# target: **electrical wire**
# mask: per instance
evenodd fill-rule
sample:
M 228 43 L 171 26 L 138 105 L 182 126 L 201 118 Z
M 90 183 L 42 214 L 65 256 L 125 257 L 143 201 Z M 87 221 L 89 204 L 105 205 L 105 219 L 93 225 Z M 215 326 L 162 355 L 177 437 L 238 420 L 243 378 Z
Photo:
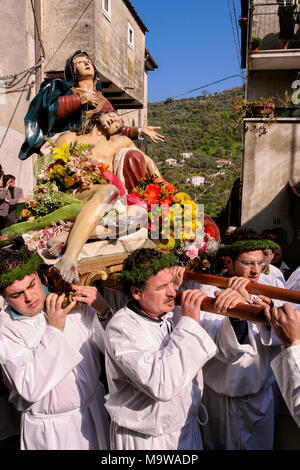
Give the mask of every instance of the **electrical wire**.
M 35 9 L 33 4 L 33 0 L 31 0 L 31 5 L 34 17 L 35 25 L 37 33 L 37 35 L 41 48 L 42 52 L 42 56 L 39 58 L 42 59 L 45 57 L 45 51 L 42 42 L 39 29 L 37 20 L 36 15 Z
M 36 71 L 41 65 L 41 63 L 37 63 L 37 64 L 24 71 L 17 73 L 17 74 L 0 77 L 1 87 L 7 89 L 15 87 L 17 85 L 24 80 L 27 74 L 29 73 L 30 75 Z M 23 76 L 16 82 L 15 83 L 16 78 L 20 76 L 21 75 Z M 7 82 L 10 78 L 11 82 L 9 83 L 4 83 L 2 82 Z
M 230 5 L 230 0 L 227 0 L 228 9 L 229 13 L 230 21 L 233 33 L 234 40 L 237 56 L 238 63 L 240 68 L 241 63 L 240 59 L 239 50 L 237 43 L 234 27 L 231 10 Z
M 22 97 L 25 90 L 21 90 L 20 94 L 13 112 L 7 127 L 2 138 L 0 145 L 0 149 L 1 149 L 10 127 L 19 105 Z M 24 86 L 25 88 L 28 83 L 29 79 L 31 75 L 30 73 L 28 76 L 25 84 Z
M 243 81 L 245 81 L 245 77 L 244 72 L 241 65 L 242 63 L 241 50 L 240 31 L 240 29 L 238 25 L 237 14 L 235 3 L 235 0 L 232 0 L 233 4 L 234 15 L 235 19 L 236 31 L 236 35 L 238 39 L 238 48 L 239 52 L 238 56 L 239 60 L 239 65 L 241 69 L 241 72 L 243 77 Z
M 227 80 L 234 77 L 238 77 L 242 78 L 241 75 L 242 74 L 235 74 L 224 78 L 210 83 L 202 86 L 185 92 L 180 94 L 180 95 L 173 96 L 167 99 L 174 99 L 199 90 L 210 86 Z

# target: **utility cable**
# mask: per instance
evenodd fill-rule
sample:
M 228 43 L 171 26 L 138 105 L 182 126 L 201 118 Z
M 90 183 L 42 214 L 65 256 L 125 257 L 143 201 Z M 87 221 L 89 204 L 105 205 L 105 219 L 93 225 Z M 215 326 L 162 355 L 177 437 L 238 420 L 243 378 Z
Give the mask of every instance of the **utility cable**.
M 1 141 L 0 145 L 0 149 L 1 149 L 10 127 L 19 105 L 22 97 L 25 90 L 22 90 L 20 93 L 19 97 L 13 112 L 7 127 Z M 28 83 L 29 79 L 32 73 L 28 75 L 25 85 L 24 86 L 25 88 Z
M 33 0 L 31 0 L 31 5 L 34 17 L 35 25 L 39 42 L 41 47 L 42 52 L 42 56 L 41 58 L 42 60 L 45 56 L 45 51 L 42 42 L 39 29 L 37 20 L 36 15 L 35 9 L 33 4 Z
M 243 77 L 239 74 L 235 74 L 224 78 L 210 83 L 200 87 L 187 91 L 179 95 L 174 96 L 167 99 L 174 99 L 185 95 L 201 89 L 206 88 L 210 86 L 227 80 L 234 77 L 238 77 L 242 78 Z
M 238 63 L 240 68 L 241 63 L 239 53 L 239 51 L 236 39 L 234 27 L 231 11 L 230 4 L 230 0 L 227 0 L 228 9 L 229 13 L 230 21 L 233 32 L 234 41 L 236 50 Z

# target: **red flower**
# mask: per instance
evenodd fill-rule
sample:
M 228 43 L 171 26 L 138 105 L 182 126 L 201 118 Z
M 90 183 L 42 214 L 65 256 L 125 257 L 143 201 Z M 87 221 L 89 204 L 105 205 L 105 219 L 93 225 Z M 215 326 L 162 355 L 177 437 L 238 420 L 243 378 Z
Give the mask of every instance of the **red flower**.
M 157 186 L 154 184 L 151 183 L 146 187 L 145 192 L 145 198 L 148 202 L 153 203 L 158 203 L 158 200 L 161 195 L 161 189 Z
M 173 198 L 169 196 L 166 196 L 162 198 L 160 202 L 161 205 L 165 205 L 170 206 L 173 202 Z
M 216 234 L 214 228 L 211 226 L 206 226 L 205 229 L 205 231 L 210 237 L 215 238 Z

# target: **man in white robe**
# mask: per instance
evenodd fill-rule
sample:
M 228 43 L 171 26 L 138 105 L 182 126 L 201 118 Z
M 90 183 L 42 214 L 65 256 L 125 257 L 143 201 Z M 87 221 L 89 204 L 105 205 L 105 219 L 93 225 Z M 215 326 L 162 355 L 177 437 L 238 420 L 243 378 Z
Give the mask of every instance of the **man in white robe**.
M 108 449 L 108 421 L 104 403 L 104 388 L 99 379 L 100 372 L 99 351 L 104 352 L 104 331 L 105 321 L 100 323 L 99 319 L 108 308 L 107 304 L 95 288 L 90 286 L 72 286 L 75 293 L 72 303 L 66 308 L 61 307 L 65 295 L 47 294 L 36 272 L 40 261 L 36 255 L 23 252 L 2 253 L 0 257 L 0 286 L 5 302 L 0 314 L 0 331 L 2 339 L 2 367 L 5 383 L 9 391 L 9 399 L 21 413 L 21 441 L 20 446 L 22 450 L 61 450 Z M 78 306 L 77 301 L 83 303 Z
M 211 450 L 268 450 L 273 449 L 274 428 L 274 405 L 273 390 L 274 376 L 270 367 L 270 362 L 281 349 L 280 343 L 268 325 L 202 312 L 201 317 L 201 325 L 210 335 L 218 347 L 218 352 L 215 357 L 206 363 L 203 368 L 204 382 L 203 402 L 207 408 L 209 419 L 207 425 L 202 428 L 204 448 Z M 255 235 L 252 231 L 245 229 L 237 229 L 228 238 L 228 245 L 223 247 L 221 252 L 227 268 L 226 276 L 230 278 L 229 283 L 230 288 L 235 289 L 243 296 L 248 303 L 258 303 L 254 296 L 250 296 L 245 288 L 249 281 L 259 282 L 261 272 L 266 262 L 262 251 L 268 246 L 268 242 Z M 226 290 L 221 292 L 216 286 L 194 285 L 193 287 L 199 288 L 208 295 L 212 297 L 216 294 L 220 297 L 226 294 Z M 272 301 L 264 297 L 264 301 Z
M 216 354 L 216 347 L 213 341 L 199 324 L 201 303 L 205 295 L 200 291 L 184 291 L 181 307 L 175 307 L 176 292 L 174 286 L 180 286 L 184 268 L 175 268 L 175 274 L 170 267 L 175 264 L 170 255 L 164 255 L 153 249 L 142 248 L 134 251 L 126 260 L 119 282 L 123 282 L 125 291 L 131 294 L 131 299 L 126 307 L 122 308 L 113 316 L 106 330 L 106 368 L 109 390 L 106 403 L 106 407 L 111 417 L 111 449 L 123 450 L 197 450 L 203 448 L 199 423 L 204 425 L 207 420 L 207 413 L 201 402 L 203 386 L 202 367 Z M 241 296 L 234 291 L 232 306 L 241 302 Z
M 272 360 L 271 365 L 275 375 L 277 382 L 291 414 L 300 428 L 300 311 L 294 309 L 288 304 L 284 304 L 282 308 L 272 307 L 265 306 L 265 314 L 277 335 L 283 344 L 284 350 Z

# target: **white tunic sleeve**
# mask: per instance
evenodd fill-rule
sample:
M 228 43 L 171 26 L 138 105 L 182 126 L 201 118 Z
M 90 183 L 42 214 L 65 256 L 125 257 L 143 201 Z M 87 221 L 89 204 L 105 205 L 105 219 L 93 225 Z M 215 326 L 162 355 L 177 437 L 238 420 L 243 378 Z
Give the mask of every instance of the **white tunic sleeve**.
M 281 392 L 291 413 L 297 424 L 300 428 L 300 345 L 296 345 L 288 348 L 282 352 L 272 360 L 271 365 Z
M 7 334 L 3 333 L 3 338 L 5 345 L 6 356 L 3 366 L 3 370 L 10 383 L 12 383 L 22 397 L 27 401 L 33 403 L 38 401 L 55 387 L 82 359 L 82 355 L 77 351 L 71 345 L 57 328 L 51 326 L 47 326 L 37 346 L 32 348 L 28 347 L 19 336 L 12 337 L 8 329 Z
M 92 341 L 94 345 L 100 352 L 104 354 L 105 352 L 105 331 L 106 321 L 101 322 L 98 317 L 97 313 L 93 309 L 89 307 L 90 313 L 93 317 L 91 326 L 92 330 Z
M 169 401 L 192 381 L 202 367 L 216 352 L 215 344 L 199 324 L 189 317 L 181 317 L 165 345 L 158 349 L 138 323 L 128 322 L 116 314 L 110 322 L 106 330 L 106 353 L 124 372 L 135 385 L 139 389 L 157 401 Z

